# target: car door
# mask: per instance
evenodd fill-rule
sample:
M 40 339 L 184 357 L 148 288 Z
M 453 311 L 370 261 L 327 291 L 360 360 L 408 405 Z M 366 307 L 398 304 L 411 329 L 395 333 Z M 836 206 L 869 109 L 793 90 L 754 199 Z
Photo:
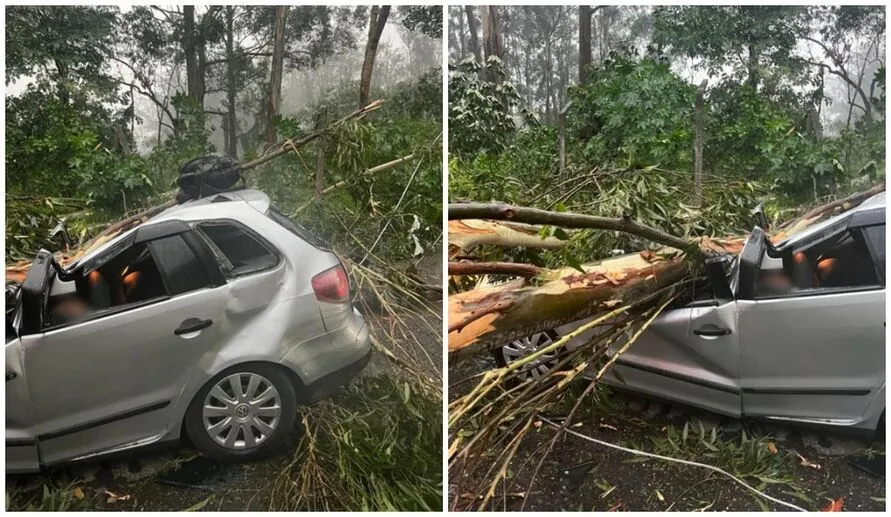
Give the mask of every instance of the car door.
M 36 437 L 33 432 L 33 415 L 24 370 L 21 342 L 14 330 L 7 327 L 7 333 L 5 347 L 6 379 L 5 383 L 6 397 L 5 411 L 6 415 L 6 444 L 5 448 L 6 456 L 5 465 L 7 473 L 21 473 L 38 471 L 40 463 L 38 453 Z
M 681 302 L 675 307 L 667 310 L 655 320 L 653 324 L 618 360 L 615 366 L 621 380 L 612 384 L 622 387 L 622 380 L 628 388 L 650 395 L 699 407 L 730 416 L 739 416 L 741 407 L 738 371 L 739 365 L 735 302 L 727 297 L 715 295 L 709 286 L 697 290 L 692 301 Z
M 99 311 L 85 321 L 22 337 L 24 360 L 33 412 L 34 427 L 43 464 L 49 464 L 161 440 L 177 422 L 170 422 L 171 410 L 200 358 L 219 338 L 225 327 L 224 314 L 227 286 L 220 280 L 219 269 L 213 274 L 197 254 L 196 239 L 187 232 L 161 236 L 133 246 L 144 245 L 158 270 L 163 287 L 161 295 Z
M 814 287 L 793 290 L 787 294 L 738 300 L 743 406 L 745 415 L 856 426 L 884 387 L 885 310 L 884 273 L 875 267 L 877 257 L 871 255 L 866 234 L 862 228 L 842 228 L 841 232 L 831 235 L 816 245 L 808 245 L 810 254 L 830 258 L 844 245 L 847 254 L 839 266 L 846 281 L 831 283 L 815 281 Z M 884 261 L 884 239 L 880 258 Z

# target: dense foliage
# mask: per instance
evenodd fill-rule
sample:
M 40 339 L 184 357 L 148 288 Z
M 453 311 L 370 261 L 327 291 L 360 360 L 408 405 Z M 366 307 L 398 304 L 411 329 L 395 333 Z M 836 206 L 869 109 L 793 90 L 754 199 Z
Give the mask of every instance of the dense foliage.
M 50 232 L 63 219 L 75 244 L 88 238 L 109 221 L 169 199 L 181 164 L 201 154 L 231 154 L 247 161 L 263 152 L 262 119 L 269 76 L 269 53 L 254 40 L 267 37 L 273 21 L 271 9 L 258 7 L 209 8 L 194 20 L 206 67 L 200 96 L 186 87 L 182 76 L 184 15 L 181 10 L 140 6 L 124 12 L 111 7 L 13 7 L 7 10 L 7 83 L 13 85 L 6 102 L 7 260 L 30 259 L 38 248 L 60 249 L 61 239 L 51 239 Z M 360 248 L 350 235 L 369 245 L 383 234 L 373 253 L 401 261 L 433 247 L 440 236 L 442 85 L 439 67 L 392 86 L 372 85 L 372 98 L 384 100 L 383 107 L 371 116 L 341 128 L 324 143 L 313 144 L 250 174 L 249 184 L 267 191 L 281 208 L 346 249 Z M 335 56 L 358 49 L 367 23 L 367 9 L 300 5 L 289 12 L 285 71 L 312 71 Z M 296 111 L 273 119 L 279 139 L 301 135 L 314 128 L 323 105 L 329 122 L 355 109 L 359 64 L 319 79 L 329 83 L 315 88 L 322 93 Z M 429 45 L 412 32 L 436 38 L 437 9 L 401 7 L 395 21 L 405 43 L 424 53 Z M 325 155 L 323 188 L 346 181 L 319 202 L 306 204 L 313 199 L 317 152 Z M 234 149 L 230 146 L 226 115 L 230 101 L 235 101 L 240 126 Z M 365 172 L 372 167 L 412 154 L 417 158 L 377 176 Z M 143 120 L 145 102 L 158 113 L 155 120 Z M 397 74 L 399 69 L 385 61 L 381 74 Z M 154 134 L 147 143 L 136 138 L 147 131 Z M 234 97 L 217 100 L 232 85 Z M 232 50 L 226 48 L 227 34 L 234 37 Z M 223 145 L 219 145 L 221 125 L 225 132 Z M 285 98 L 293 95 L 285 83 Z
M 792 208 L 860 189 L 884 178 L 885 161 L 884 130 L 884 14 L 881 8 L 731 7 L 657 7 L 648 14 L 649 23 L 643 23 L 636 9 L 616 18 L 628 24 L 612 28 L 621 33 L 633 26 L 650 26 L 653 32 L 644 46 L 611 39 L 607 51 L 597 47 L 598 60 L 589 67 L 581 83 L 569 86 L 564 169 L 559 166 L 559 123 L 548 119 L 547 106 L 517 98 L 499 104 L 496 91 L 527 91 L 531 68 L 558 78 L 562 71 L 547 61 L 527 60 L 530 51 L 521 45 L 505 48 L 507 68 L 504 82 L 491 82 L 471 56 L 452 66 L 449 89 L 456 105 L 450 106 L 450 195 L 452 200 L 500 201 L 555 210 L 569 210 L 614 217 L 625 215 L 679 235 L 718 235 L 743 232 L 753 223 L 748 211 L 761 199 L 772 217 L 781 217 Z M 606 232 L 575 232 L 572 245 L 560 252 L 527 252 L 535 257 L 508 257 L 549 264 L 603 257 L 614 250 L 644 245 Z M 703 202 L 699 205 L 693 195 L 694 144 L 697 86 L 703 76 L 708 78 L 703 97 Z M 819 113 L 830 106 L 829 76 L 848 86 L 848 116 L 825 128 Z M 550 16 L 528 26 L 532 30 L 547 30 L 548 22 L 570 15 L 563 9 L 553 8 Z M 529 124 L 524 108 L 539 113 L 547 125 Z M 451 54 L 457 57 L 468 55 L 454 44 L 466 42 L 454 36 Z M 696 79 L 682 71 L 685 62 L 700 76 Z M 602 12 L 595 19 L 595 27 L 609 22 Z M 513 8 L 504 10 L 515 24 L 518 18 Z M 802 45 L 810 45 L 811 53 L 802 52 Z M 541 15 L 532 10 L 522 16 Z

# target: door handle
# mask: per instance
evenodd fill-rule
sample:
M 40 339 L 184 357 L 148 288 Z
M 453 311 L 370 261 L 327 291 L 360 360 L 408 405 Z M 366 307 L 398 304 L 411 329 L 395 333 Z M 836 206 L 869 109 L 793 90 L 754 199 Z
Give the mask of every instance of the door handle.
M 721 328 L 714 326 L 709 327 L 704 327 L 696 329 L 692 332 L 696 335 L 706 337 L 717 337 L 726 335 L 731 334 L 731 330 L 726 328 Z
M 205 320 L 201 320 L 197 318 L 191 318 L 184 320 L 178 328 L 174 330 L 174 334 L 178 336 L 184 334 L 200 331 L 212 325 L 213 321 L 209 319 Z

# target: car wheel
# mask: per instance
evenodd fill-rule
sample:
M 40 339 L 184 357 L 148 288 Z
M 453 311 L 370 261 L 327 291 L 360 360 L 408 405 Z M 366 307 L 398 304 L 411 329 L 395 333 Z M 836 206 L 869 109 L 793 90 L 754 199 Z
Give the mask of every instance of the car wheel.
M 501 367 L 507 366 L 513 362 L 555 342 L 560 339 L 560 335 L 553 328 L 511 342 L 497 349 L 493 353 L 497 364 Z M 543 355 L 537 360 L 525 365 L 516 372 L 513 378 L 514 382 L 522 382 L 542 376 L 555 367 L 559 361 L 558 353 L 554 351 Z
M 295 387 L 287 374 L 277 367 L 266 365 L 250 364 L 229 369 L 210 380 L 196 395 L 186 413 L 185 426 L 187 434 L 197 449 L 207 456 L 219 461 L 228 462 L 252 460 L 267 457 L 295 446 L 299 433 Z

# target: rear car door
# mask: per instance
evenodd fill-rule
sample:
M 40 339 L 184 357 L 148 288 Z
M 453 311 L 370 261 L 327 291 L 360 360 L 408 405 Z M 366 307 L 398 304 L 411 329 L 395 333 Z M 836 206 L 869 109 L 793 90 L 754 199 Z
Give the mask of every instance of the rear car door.
M 879 415 L 869 416 L 870 408 L 881 410 L 884 403 L 876 400 L 883 391 L 885 358 L 884 223 L 873 227 L 847 227 L 815 244 L 808 244 L 807 249 L 791 249 L 790 253 L 805 252 L 821 261 L 840 257 L 834 279 L 820 280 L 819 266 L 814 274 L 814 284 L 805 288 L 797 288 L 784 295 L 758 296 L 739 300 L 739 317 L 743 406 L 746 415 L 858 427 L 866 419 L 875 420 Z M 868 238 L 870 234 L 881 235 L 881 240 Z
M 137 238 L 135 254 L 142 258 L 139 264 L 149 281 L 151 263 L 157 268 L 162 286 L 145 285 L 146 299 L 128 299 L 126 303 L 98 311 L 84 321 L 48 329 L 22 338 L 26 373 L 33 410 L 34 427 L 43 464 L 50 464 L 103 452 L 151 443 L 164 437 L 177 422 L 170 422 L 171 410 L 200 358 L 224 332 L 225 285 L 218 270 L 208 269 L 194 234 L 181 231 L 171 234 L 148 227 L 143 240 Z

